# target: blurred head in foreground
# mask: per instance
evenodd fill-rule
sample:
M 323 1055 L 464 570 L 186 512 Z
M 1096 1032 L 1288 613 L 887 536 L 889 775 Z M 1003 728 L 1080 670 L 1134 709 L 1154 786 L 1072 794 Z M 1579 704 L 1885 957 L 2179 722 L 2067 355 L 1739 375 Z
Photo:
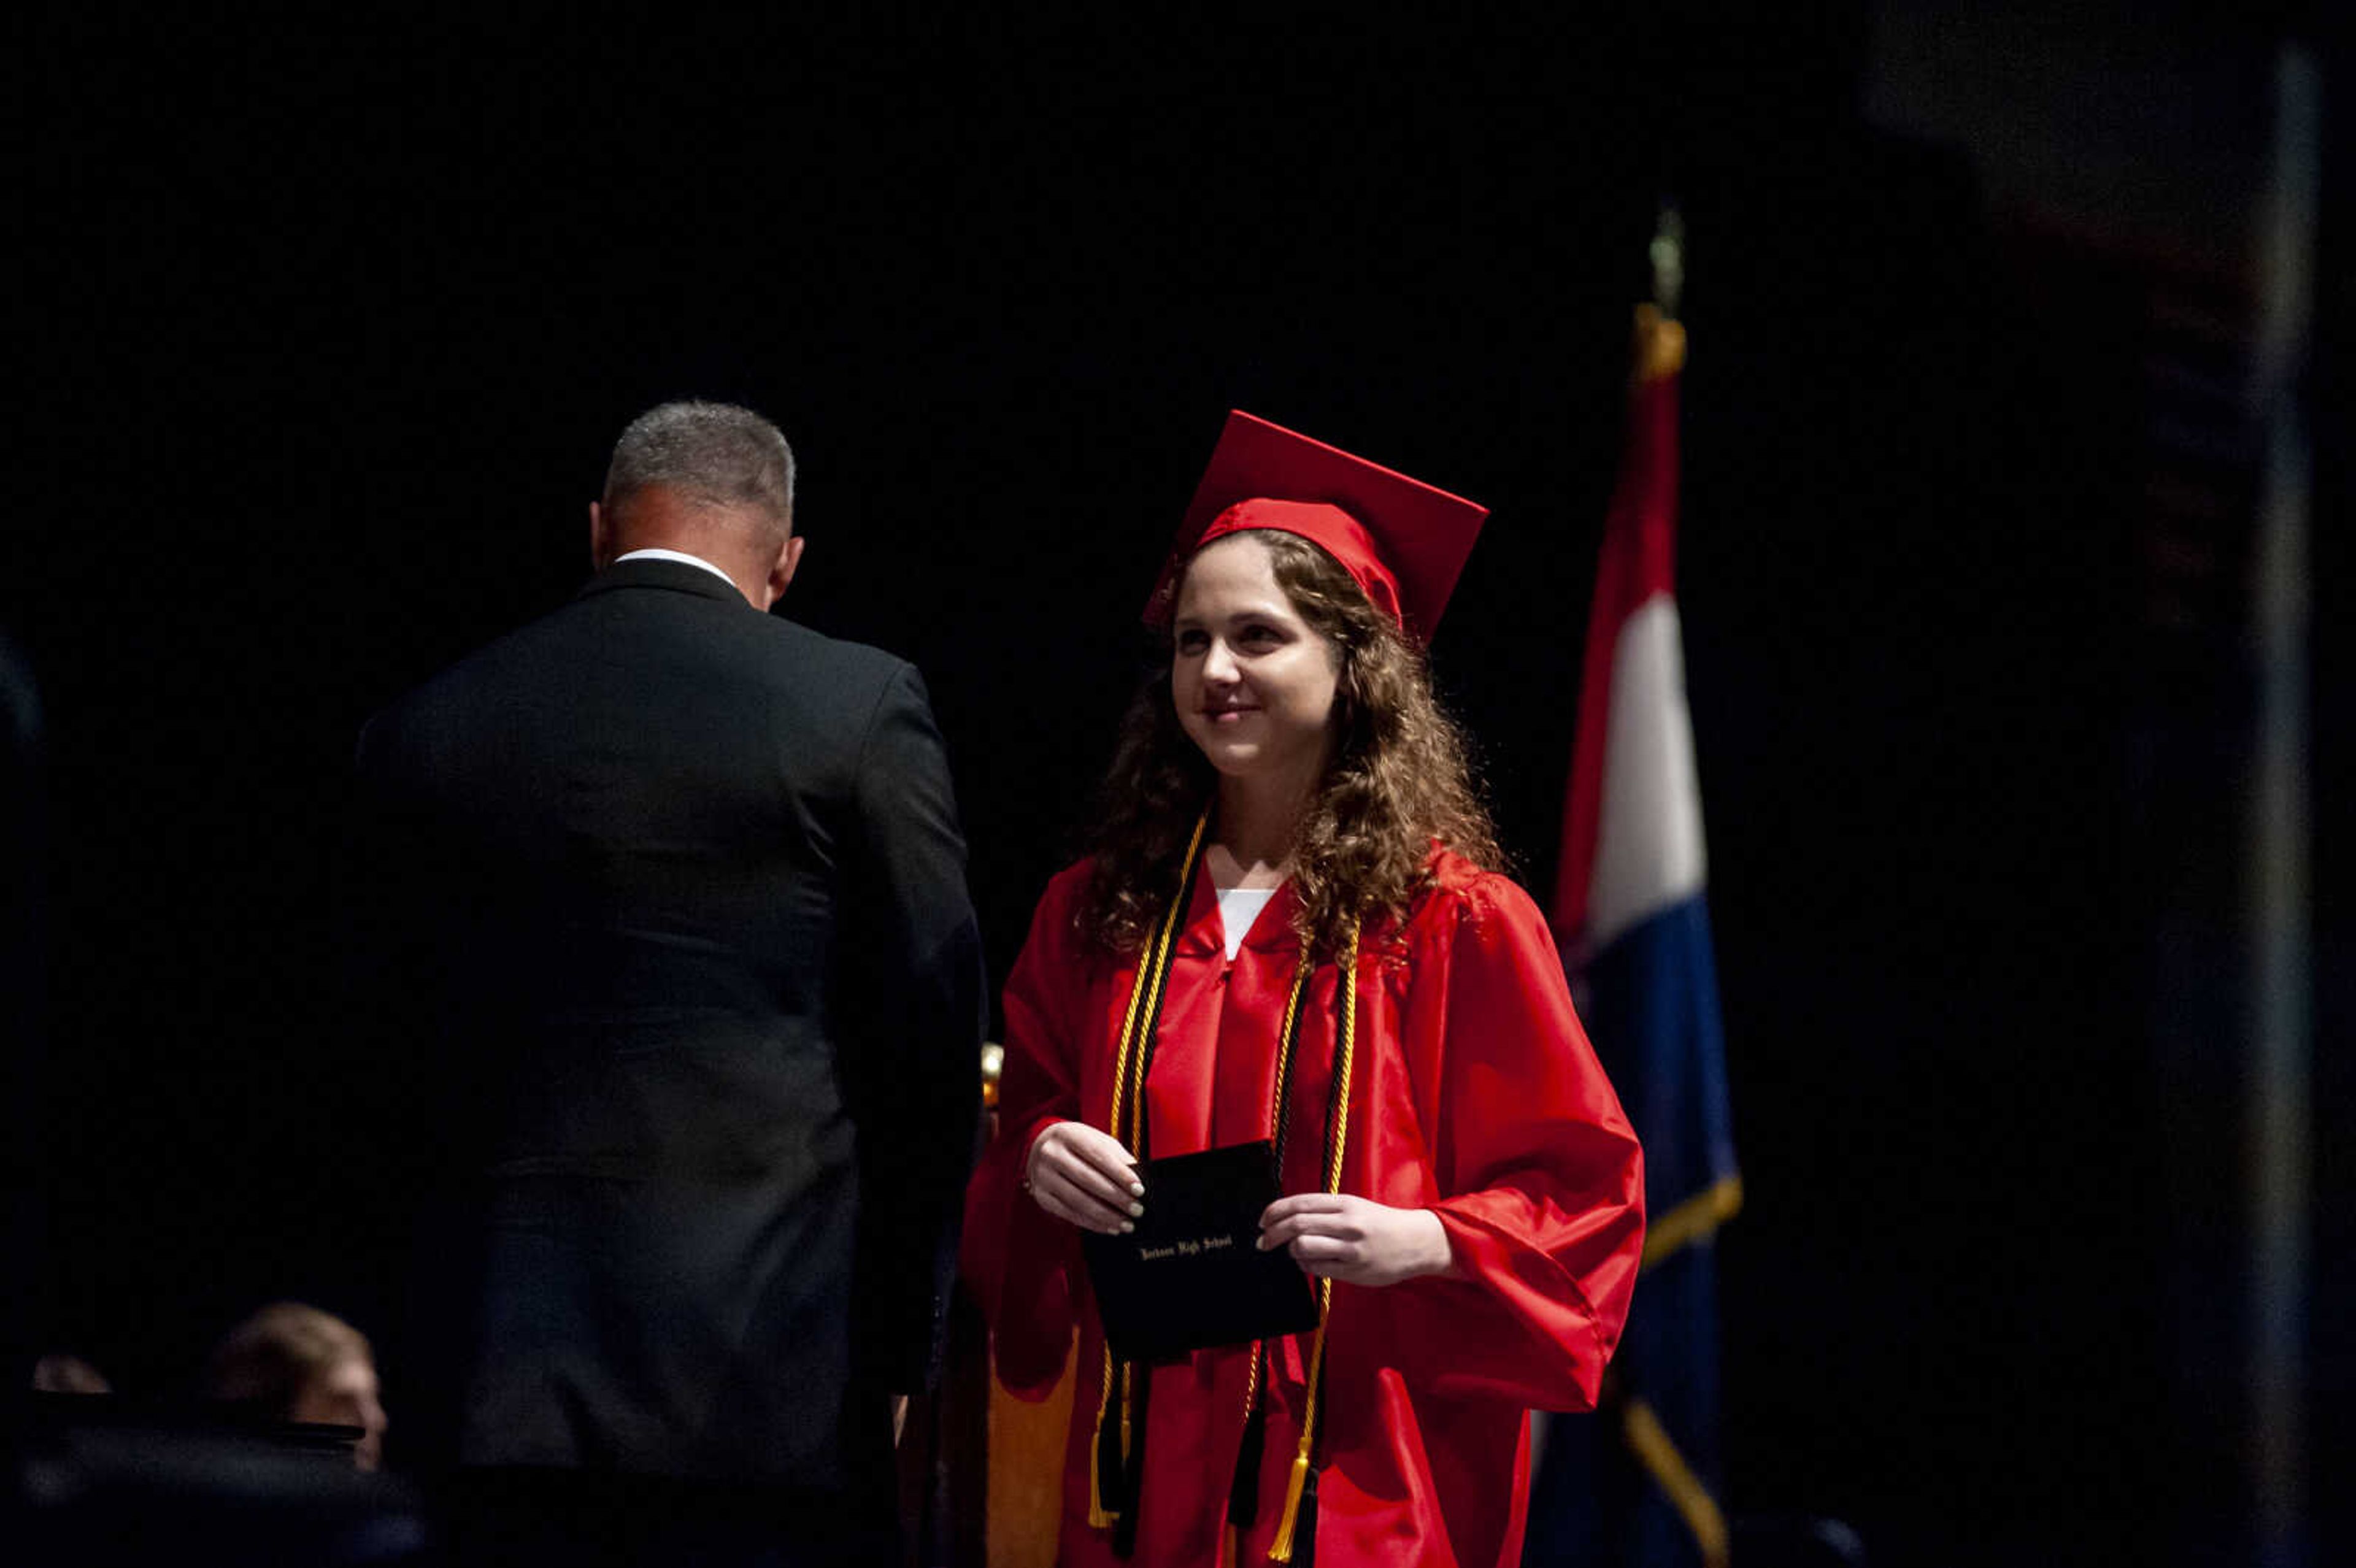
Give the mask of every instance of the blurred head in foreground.
M 33 1389 L 40 1392 L 84 1395 L 103 1395 L 112 1392 L 110 1381 L 99 1369 L 81 1357 L 69 1353 L 58 1352 L 42 1355 L 35 1363 L 31 1381 Z
M 356 1464 L 365 1471 L 378 1468 L 387 1418 L 380 1402 L 378 1378 L 369 1340 L 348 1323 L 318 1308 L 284 1301 L 263 1307 L 230 1332 L 214 1349 L 206 1371 L 205 1387 L 209 1398 L 276 1419 L 359 1427 L 363 1434 L 355 1448 Z

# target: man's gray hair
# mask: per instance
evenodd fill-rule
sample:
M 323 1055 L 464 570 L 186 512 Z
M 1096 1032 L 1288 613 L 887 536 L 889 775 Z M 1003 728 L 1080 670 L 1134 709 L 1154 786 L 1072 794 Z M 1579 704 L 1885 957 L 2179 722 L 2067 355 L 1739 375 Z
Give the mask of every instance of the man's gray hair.
M 720 506 L 758 507 L 781 528 L 788 526 L 795 486 L 795 460 L 778 428 L 750 410 L 723 403 L 687 400 L 662 404 L 634 419 L 617 440 L 605 483 L 604 504 L 610 509 L 637 491 L 652 486 L 669 487 Z

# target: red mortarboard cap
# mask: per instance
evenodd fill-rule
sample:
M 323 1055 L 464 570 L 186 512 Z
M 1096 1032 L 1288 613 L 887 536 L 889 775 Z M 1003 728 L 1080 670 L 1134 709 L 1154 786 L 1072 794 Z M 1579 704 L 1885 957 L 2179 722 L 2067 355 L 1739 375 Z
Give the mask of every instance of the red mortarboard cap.
M 1247 413 L 1232 411 L 1148 604 L 1144 617 L 1152 624 L 1167 624 L 1178 566 L 1202 545 L 1228 533 L 1260 528 L 1292 533 L 1320 547 L 1344 567 L 1378 607 L 1400 621 L 1411 638 L 1427 643 L 1436 627 L 1488 509 Z

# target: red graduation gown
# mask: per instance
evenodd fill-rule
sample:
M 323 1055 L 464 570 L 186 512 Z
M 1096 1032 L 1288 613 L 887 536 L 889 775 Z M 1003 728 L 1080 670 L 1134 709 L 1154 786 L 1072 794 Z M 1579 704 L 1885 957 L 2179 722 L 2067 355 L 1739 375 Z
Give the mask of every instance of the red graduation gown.
M 1317 1565 L 1518 1565 L 1526 1501 L 1527 1409 L 1590 1410 L 1622 1325 L 1642 1246 L 1641 1155 L 1633 1134 L 1574 1013 L 1555 947 L 1536 906 L 1512 881 L 1439 851 L 1437 885 L 1408 914 L 1363 935 L 1356 971 L 1358 1017 L 1343 1192 L 1439 1214 L 1464 1279 L 1422 1278 L 1383 1289 L 1334 1285 L 1328 1338 L 1315 1548 Z M 1000 1132 L 969 1188 L 964 1265 L 994 1328 L 998 1375 L 1017 1395 L 1044 1398 L 1059 1377 L 1076 1328 L 1080 1381 L 1066 1452 L 1060 1563 L 1112 1567 L 1109 1532 L 1088 1526 L 1089 1459 L 1103 1351 L 1075 1228 L 1044 1213 L 1019 1187 L 1030 1143 L 1048 1122 L 1074 1117 L 1106 1125 L 1115 1049 L 1136 965 L 1102 956 L 1072 926 L 1088 869 L 1083 863 L 1051 881 L 1008 986 Z M 1146 1095 L 1155 1157 L 1269 1136 L 1278 1029 L 1298 955 L 1289 888 L 1269 901 L 1230 964 L 1209 878 L 1200 877 L 1177 944 Z M 1224 1561 L 1228 1493 L 1243 1427 L 1248 1348 L 1237 1346 L 1151 1371 L 1135 1568 L 1203 1568 Z M 1320 1191 L 1336 1021 L 1336 965 L 1313 975 L 1299 1039 L 1284 1190 Z M 1298 1441 L 1311 1336 L 1298 1336 L 1273 1357 L 1257 1517 L 1239 1563 L 1265 1563 Z

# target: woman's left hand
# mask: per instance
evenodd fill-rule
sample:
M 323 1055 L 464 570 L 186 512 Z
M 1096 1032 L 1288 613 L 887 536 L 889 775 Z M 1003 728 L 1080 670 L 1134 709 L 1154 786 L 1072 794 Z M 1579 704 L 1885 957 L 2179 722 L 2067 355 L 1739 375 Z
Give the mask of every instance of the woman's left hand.
M 1393 1208 L 1354 1196 L 1311 1193 L 1281 1198 L 1263 1211 L 1260 1221 L 1259 1250 L 1286 1247 L 1306 1272 L 1360 1285 L 1385 1286 L 1423 1275 L 1447 1274 L 1452 1266 L 1452 1251 L 1440 1221 L 1430 1210 Z

